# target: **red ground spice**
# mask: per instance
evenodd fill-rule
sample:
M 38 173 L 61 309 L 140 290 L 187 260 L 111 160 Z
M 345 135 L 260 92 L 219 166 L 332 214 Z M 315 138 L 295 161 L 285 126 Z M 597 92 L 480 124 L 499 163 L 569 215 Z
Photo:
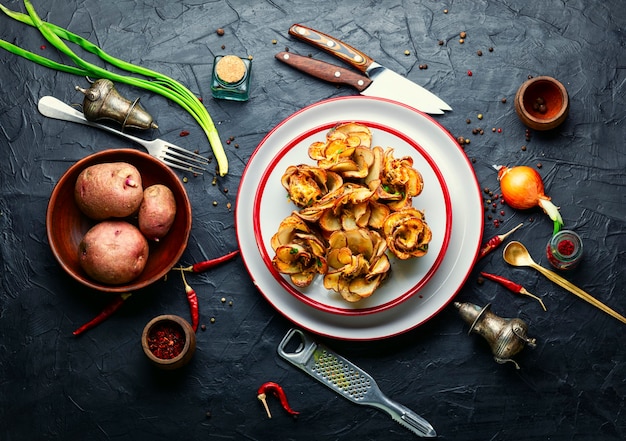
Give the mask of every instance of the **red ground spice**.
M 572 254 L 574 251 L 575 247 L 573 242 L 569 240 L 563 240 L 557 245 L 557 249 L 560 254 L 564 256 L 568 256 Z
M 160 323 L 152 327 L 148 335 L 148 346 L 150 350 L 157 358 L 164 359 L 170 359 L 174 358 L 180 354 L 185 344 L 185 337 L 183 331 L 177 324 L 171 323 Z

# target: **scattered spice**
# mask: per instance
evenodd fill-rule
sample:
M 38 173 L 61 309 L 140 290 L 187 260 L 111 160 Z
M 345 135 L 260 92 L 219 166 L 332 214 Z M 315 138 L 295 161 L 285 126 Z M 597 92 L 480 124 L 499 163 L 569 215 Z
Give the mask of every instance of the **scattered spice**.
M 448 9 L 444 9 L 443 11 L 445 15 L 446 14 L 448 13 Z
M 473 74 L 471 70 L 468 70 L 467 73 L 468 76 L 473 76 Z
M 461 31 L 463 32 L 460 32 L 459 36 L 461 37 L 459 38 L 466 38 L 467 35 L 465 31 Z
M 438 45 L 442 46 L 444 45 L 444 41 L 443 40 L 439 40 L 438 43 Z
M 505 97 L 504 96 L 501 100 L 502 103 L 506 103 L 507 102 L 507 98 Z
M 516 226 L 516 227 L 504 234 L 498 235 L 493 237 L 486 242 L 481 248 L 477 259 L 481 259 L 491 252 L 496 248 L 501 245 L 504 240 L 523 225 L 523 222 Z
M 494 50 L 494 48 L 493 47 L 489 47 L 488 51 L 491 52 L 495 51 Z
M 409 50 L 405 50 L 404 53 L 405 56 L 409 56 L 410 55 L 410 51 Z
M 464 44 L 465 40 L 462 38 L 460 38 L 459 41 L 460 44 Z
M 81 326 L 73 332 L 73 335 L 77 336 L 90 329 L 96 326 L 104 321 L 109 317 L 114 314 L 131 295 L 131 293 L 124 293 L 117 296 L 96 316 L 93 319 Z
M 491 274 L 484 272 L 479 273 L 485 278 L 496 282 L 503 286 L 512 292 L 522 295 L 526 295 L 531 297 L 537 300 L 541 305 L 544 311 L 547 310 L 542 300 L 538 297 L 532 294 L 526 290 L 523 286 L 516 283 L 501 276 Z
M 478 56 L 482 56 L 483 54 L 481 50 L 478 50 L 477 53 Z
M 481 120 L 483 119 L 483 114 L 478 114 L 477 117 L 480 121 Z
M 41 50 L 45 50 L 46 49 L 46 45 L 41 45 L 40 48 Z
M 160 322 L 151 328 L 147 337 L 148 345 L 151 352 L 159 359 L 173 359 L 181 353 L 185 343 L 185 337 L 183 332 L 179 325 L 171 322 Z
M 277 40 L 275 39 L 273 39 L 272 42 L 272 44 L 275 44 L 273 45 L 277 44 Z
M 272 416 L 266 399 L 268 394 L 270 393 L 279 399 L 280 403 L 284 410 L 288 412 L 292 416 L 296 417 L 299 413 L 291 408 L 289 404 L 285 393 L 282 387 L 278 384 L 274 382 L 266 382 L 259 388 L 257 392 L 257 396 L 258 400 L 262 402 L 268 416 L 268 418 L 272 418 Z
M 180 138 L 181 137 L 185 137 L 189 135 L 190 133 L 189 131 L 185 130 L 184 130 L 179 133 Z
M 225 30 L 222 28 L 218 28 L 216 31 L 217 35 L 219 36 L 223 36 L 225 34 Z

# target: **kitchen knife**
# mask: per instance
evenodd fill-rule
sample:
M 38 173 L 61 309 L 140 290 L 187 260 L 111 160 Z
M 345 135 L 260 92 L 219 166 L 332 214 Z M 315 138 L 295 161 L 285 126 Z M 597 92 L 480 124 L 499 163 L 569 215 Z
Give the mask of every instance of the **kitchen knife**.
M 335 56 L 365 74 L 372 82 L 367 89 L 366 95 L 387 98 L 406 104 L 424 112 L 434 114 L 441 114 L 448 110 L 452 110 L 450 106 L 438 97 L 415 83 L 376 62 L 370 57 L 347 44 L 339 40 L 315 30 L 295 23 L 289 30 L 289 34 L 301 40 L 325 51 Z

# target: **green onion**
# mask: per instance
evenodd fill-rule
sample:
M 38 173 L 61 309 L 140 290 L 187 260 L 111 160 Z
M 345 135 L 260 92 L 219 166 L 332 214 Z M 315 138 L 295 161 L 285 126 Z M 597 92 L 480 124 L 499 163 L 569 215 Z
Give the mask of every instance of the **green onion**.
M 77 67 L 68 66 L 48 59 L 0 39 L 0 47 L 10 52 L 46 67 L 77 75 L 103 78 L 141 88 L 159 94 L 176 103 L 189 113 L 198 123 L 204 131 L 210 143 L 217 162 L 220 176 L 226 175 L 228 171 L 228 162 L 217 130 L 207 110 L 197 97 L 183 85 L 170 77 L 149 69 L 123 61 L 108 54 L 96 45 L 81 37 L 59 26 L 42 21 L 37 14 L 29 0 L 23 0 L 28 14 L 12 11 L 0 4 L 0 9 L 8 16 L 27 25 L 36 27 L 44 38 L 59 51 L 70 58 Z M 75 43 L 83 49 L 100 57 L 103 61 L 128 72 L 152 78 L 152 80 L 114 73 L 86 61 L 82 59 L 67 46 L 63 40 Z

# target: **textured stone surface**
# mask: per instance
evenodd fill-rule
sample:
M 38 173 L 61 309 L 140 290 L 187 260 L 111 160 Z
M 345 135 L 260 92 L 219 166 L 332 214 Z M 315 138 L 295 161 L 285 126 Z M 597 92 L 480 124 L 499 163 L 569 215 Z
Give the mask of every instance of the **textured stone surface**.
M 325 84 L 279 63 L 273 55 L 285 49 L 340 64 L 328 55 L 288 36 L 287 29 L 299 22 L 342 39 L 441 97 L 455 110 L 435 118 L 454 135 L 471 139 L 465 147 L 481 186 L 499 192 L 494 164 L 538 166 L 548 193 L 560 208 L 566 224 L 584 238 L 585 258 L 579 269 L 566 277 L 618 311 L 626 313 L 626 221 L 625 74 L 626 14 L 620 1 L 474 1 L 470 2 L 400 1 L 153 1 L 41 0 L 33 4 L 41 17 L 91 40 L 112 55 L 171 75 L 202 97 L 224 140 L 235 137 L 227 147 L 231 173 L 213 185 L 212 176 L 190 177 L 186 187 L 193 206 L 194 223 L 184 265 L 220 255 L 237 248 L 234 214 L 239 178 L 255 147 L 274 126 L 298 109 L 327 98 L 353 94 L 350 89 Z M 154 440 L 167 439 L 302 440 L 339 439 L 404 440 L 412 435 L 378 411 L 347 402 L 280 359 L 275 349 L 291 323 L 264 300 L 250 279 L 240 258 L 188 280 L 200 296 L 201 320 L 207 331 L 199 331 L 195 358 L 184 370 L 173 373 L 154 372 L 142 353 L 139 337 L 146 322 L 161 313 L 190 314 L 178 275 L 132 296 L 114 317 L 77 339 L 71 331 L 100 311 L 110 298 L 83 288 L 63 273 L 48 249 L 45 228 L 46 202 L 57 180 L 72 163 L 103 148 L 130 146 L 126 141 L 97 130 L 45 118 L 36 111 L 38 98 L 49 94 L 71 104 L 83 100 L 74 85 L 86 86 L 85 79 L 45 68 L 1 50 L 0 55 L 0 221 L 0 438 L 6 441 L 26 439 Z M 624 325 L 559 288 L 534 271 L 507 267 L 498 251 L 478 263 L 455 300 L 485 305 L 503 317 L 524 317 L 539 345 L 517 356 L 522 370 L 495 363 L 484 340 L 468 332 L 452 305 L 421 327 L 396 338 L 373 342 L 324 341 L 374 376 L 385 393 L 424 416 L 446 440 L 621 440 L 626 438 L 626 357 L 623 343 Z M 565 84 L 571 99 L 570 116 L 561 127 L 551 133 L 531 133 L 529 142 L 512 106 L 515 91 L 530 76 L 551 75 Z M 142 90 L 117 85 L 124 97 L 138 97 L 160 126 L 153 135 L 210 155 L 208 142 L 193 119 L 173 103 Z M 251 99 L 245 103 L 212 100 L 209 87 L 213 56 L 228 53 L 253 57 Z M 485 240 L 524 221 L 525 227 L 516 234 L 540 264 L 548 265 L 542 251 L 551 231 L 551 221 L 539 211 L 519 212 L 500 206 L 492 216 L 503 219 L 499 228 L 485 217 Z M 1 15 L 0 38 L 41 55 L 69 63 L 32 28 Z M 265 380 L 282 383 L 300 418 L 295 422 L 270 398 L 273 418 L 268 419 L 255 394 Z M 488 281 L 481 285 L 476 282 L 480 270 L 505 275 L 543 298 L 548 310 L 545 314 L 533 299 L 521 298 Z M 20 1 L 4 1 L 5 7 L 24 12 Z M 471 133 L 480 126 L 485 135 Z

